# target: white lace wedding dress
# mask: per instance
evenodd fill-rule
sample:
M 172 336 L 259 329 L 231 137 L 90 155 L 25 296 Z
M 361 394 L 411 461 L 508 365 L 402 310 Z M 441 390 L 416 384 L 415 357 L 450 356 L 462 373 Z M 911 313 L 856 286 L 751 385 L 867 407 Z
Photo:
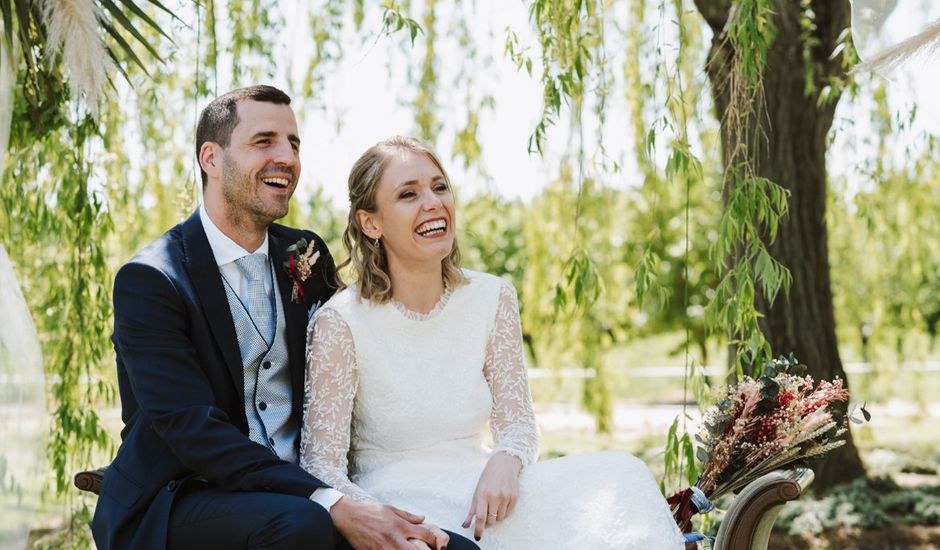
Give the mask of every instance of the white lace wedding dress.
M 427 521 L 472 538 L 472 529 L 462 529 L 479 476 L 492 452 L 505 452 L 520 458 L 524 465 L 519 481 L 519 502 L 507 519 L 487 529 L 479 543 L 484 550 L 567 549 L 681 549 L 683 539 L 646 464 L 629 454 L 617 452 L 594 453 L 536 462 L 539 441 L 526 375 L 517 300 L 512 286 L 497 277 L 465 270 L 469 282 L 446 293 L 431 313 L 419 314 L 406 310 L 399 302 L 377 305 L 359 299 L 354 285 L 336 295 L 315 313 L 308 330 L 307 377 L 300 463 L 307 470 L 353 499 L 391 504 L 427 517 Z M 482 431 L 488 420 L 495 445 L 491 452 L 482 446 Z

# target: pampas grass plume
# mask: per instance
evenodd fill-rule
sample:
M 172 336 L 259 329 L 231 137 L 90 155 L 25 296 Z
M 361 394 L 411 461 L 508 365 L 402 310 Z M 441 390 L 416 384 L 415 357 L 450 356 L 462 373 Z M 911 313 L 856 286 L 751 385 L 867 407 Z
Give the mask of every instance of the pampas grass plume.
M 901 42 L 883 50 L 856 66 L 855 70 L 870 70 L 884 75 L 888 74 L 909 60 L 915 58 L 929 59 L 940 50 L 940 18 L 921 32 Z
M 96 117 L 100 100 L 110 72 L 115 68 L 99 33 L 98 18 L 98 6 L 91 0 L 44 0 L 43 12 L 47 22 L 48 46 L 53 52 L 58 51 L 66 68 L 73 98 L 83 98 L 86 106 L 91 114 Z

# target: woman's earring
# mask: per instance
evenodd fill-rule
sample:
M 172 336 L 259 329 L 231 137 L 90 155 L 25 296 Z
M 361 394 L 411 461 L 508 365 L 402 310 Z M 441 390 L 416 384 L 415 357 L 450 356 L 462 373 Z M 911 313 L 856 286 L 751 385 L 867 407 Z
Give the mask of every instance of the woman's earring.
M 374 240 L 374 245 L 376 248 L 380 248 L 380 242 L 378 237 L 377 236 Z

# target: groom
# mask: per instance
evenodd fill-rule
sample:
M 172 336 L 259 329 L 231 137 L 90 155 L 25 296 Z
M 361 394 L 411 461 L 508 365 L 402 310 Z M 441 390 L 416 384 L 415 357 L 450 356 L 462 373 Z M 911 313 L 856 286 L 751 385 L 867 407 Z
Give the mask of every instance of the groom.
M 332 489 L 297 465 L 303 395 L 305 330 L 310 310 L 329 298 L 336 289 L 335 265 L 323 240 L 313 233 L 272 223 L 285 215 L 300 172 L 298 128 L 288 95 L 268 85 L 237 89 L 213 100 L 202 112 L 196 130 L 196 150 L 201 168 L 204 202 L 197 212 L 142 250 L 117 273 L 114 289 L 115 345 L 123 422 L 122 445 L 105 475 L 92 527 L 98 549 L 231 548 L 413 548 L 408 539 L 420 539 L 433 548 L 475 548 L 469 541 L 420 524 L 422 518 L 387 506 L 358 503 Z

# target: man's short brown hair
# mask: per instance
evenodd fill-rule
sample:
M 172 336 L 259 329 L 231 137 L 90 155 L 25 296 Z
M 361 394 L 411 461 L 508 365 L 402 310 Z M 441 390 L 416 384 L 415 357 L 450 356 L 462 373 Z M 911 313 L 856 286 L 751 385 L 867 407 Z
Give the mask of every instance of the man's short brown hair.
M 196 130 L 196 149 L 197 161 L 203 144 L 207 142 L 214 142 L 224 148 L 228 147 L 233 130 L 239 123 L 237 111 L 237 105 L 239 101 L 248 100 L 287 105 L 291 104 L 291 98 L 284 92 L 272 86 L 266 85 L 256 85 L 234 90 L 216 98 L 201 111 Z M 200 165 L 200 170 L 203 189 L 207 183 L 207 175 Z

